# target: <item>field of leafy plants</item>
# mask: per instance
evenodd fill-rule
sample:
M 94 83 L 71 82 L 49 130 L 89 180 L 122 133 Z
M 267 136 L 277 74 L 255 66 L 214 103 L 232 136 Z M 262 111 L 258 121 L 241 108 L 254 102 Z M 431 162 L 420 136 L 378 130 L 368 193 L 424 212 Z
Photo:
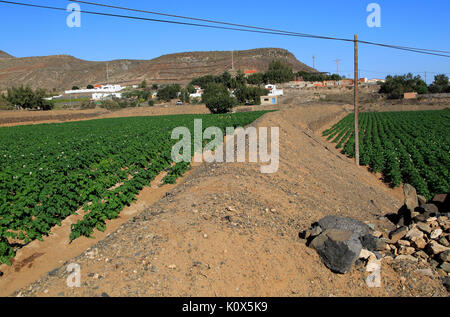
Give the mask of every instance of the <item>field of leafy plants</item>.
M 169 172 L 163 181 L 173 183 L 191 166 L 187 163 L 182 163 L 172 166 L 171 151 L 174 144 L 179 141 L 171 139 L 171 132 L 176 127 L 188 127 L 193 135 L 194 119 L 203 119 L 203 130 L 210 126 L 216 126 L 224 131 L 226 127 L 246 126 L 266 112 L 255 112 L 220 115 L 181 115 L 158 117 L 146 117 L 107 119 L 68 123 L 0 128 L 0 263 L 9 263 L 15 254 L 16 249 L 48 234 L 53 227 L 61 224 L 62 220 L 83 208 L 85 214 L 83 219 L 72 225 L 71 241 L 83 236 L 90 237 L 96 228 L 103 232 L 106 228 L 106 221 L 118 217 L 123 208 L 134 201 L 139 191 L 163 171 Z
M 382 172 L 385 181 L 395 187 L 405 183 L 413 185 L 419 193 L 429 199 L 436 193 L 450 193 L 450 109 L 435 111 L 386 112 L 378 113 L 361 113 L 359 122 L 360 126 L 360 157 L 361 165 L 370 167 L 373 172 Z M 355 115 L 351 114 L 323 133 L 330 141 L 337 143 L 336 148 L 342 148 L 342 153 L 351 157 L 355 157 L 354 120 Z

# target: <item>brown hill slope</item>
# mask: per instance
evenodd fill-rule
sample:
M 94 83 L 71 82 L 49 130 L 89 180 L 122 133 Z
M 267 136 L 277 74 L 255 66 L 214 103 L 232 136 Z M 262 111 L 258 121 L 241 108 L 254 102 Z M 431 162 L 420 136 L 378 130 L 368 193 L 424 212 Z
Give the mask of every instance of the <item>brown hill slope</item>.
M 242 51 L 193 52 L 164 55 L 152 60 L 116 60 L 108 62 L 94 62 L 81 60 L 71 56 L 63 55 L 6 59 L 0 59 L 0 90 L 10 86 L 27 85 L 34 87 L 63 90 L 70 88 L 74 85 L 83 87 L 89 84 L 106 83 L 106 69 L 108 64 L 110 83 L 131 84 L 138 83 L 145 79 L 150 82 L 163 83 L 177 82 L 186 83 L 193 78 L 208 74 L 219 74 L 232 69 L 232 57 L 234 53 L 234 70 L 255 69 L 259 71 L 267 70 L 269 63 L 274 59 L 279 59 L 291 65 L 295 71 L 316 71 L 297 60 L 295 56 L 287 50 L 275 48 L 264 48 Z
M 5 52 L 0 50 L 0 58 L 13 58 L 15 57 Z

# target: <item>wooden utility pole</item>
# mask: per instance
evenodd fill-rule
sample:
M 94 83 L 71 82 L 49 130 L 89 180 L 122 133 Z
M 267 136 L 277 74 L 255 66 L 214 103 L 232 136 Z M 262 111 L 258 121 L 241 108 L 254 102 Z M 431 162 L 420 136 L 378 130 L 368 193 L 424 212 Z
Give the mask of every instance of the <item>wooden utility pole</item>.
M 358 37 L 355 33 L 354 40 L 354 95 L 354 101 L 355 123 L 355 131 L 354 135 L 355 139 L 355 157 L 356 163 L 359 167 L 360 163 L 359 142 L 359 95 L 358 91 L 359 85 L 359 77 L 358 54 Z

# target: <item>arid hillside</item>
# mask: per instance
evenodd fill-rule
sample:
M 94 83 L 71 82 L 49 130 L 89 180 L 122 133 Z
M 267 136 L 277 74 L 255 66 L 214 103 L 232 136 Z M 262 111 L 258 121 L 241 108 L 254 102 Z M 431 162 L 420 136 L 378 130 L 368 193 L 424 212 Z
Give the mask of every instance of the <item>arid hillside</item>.
M 0 50 L 0 58 L 14 58 L 13 56 L 5 52 Z
M 150 60 L 117 60 L 106 62 L 93 62 L 78 59 L 72 56 L 65 55 L 19 58 L 13 58 L 9 55 L 0 51 L 0 91 L 12 86 L 23 85 L 29 85 L 35 88 L 42 88 L 62 90 L 69 89 L 74 85 L 83 87 L 89 84 L 105 83 L 107 79 L 107 67 L 109 75 L 109 82 L 126 85 L 138 83 L 145 79 L 150 82 L 161 83 L 170 83 L 174 82 L 187 83 L 193 78 L 208 74 L 219 74 L 225 71 L 232 71 L 234 58 L 234 69 L 239 70 L 255 69 L 259 71 L 267 70 L 269 63 L 274 59 L 279 59 L 291 65 L 295 71 L 316 71 L 296 59 L 294 55 L 287 50 L 275 48 L 263 48 L 243 51 L 191 52 L 166 55 Z

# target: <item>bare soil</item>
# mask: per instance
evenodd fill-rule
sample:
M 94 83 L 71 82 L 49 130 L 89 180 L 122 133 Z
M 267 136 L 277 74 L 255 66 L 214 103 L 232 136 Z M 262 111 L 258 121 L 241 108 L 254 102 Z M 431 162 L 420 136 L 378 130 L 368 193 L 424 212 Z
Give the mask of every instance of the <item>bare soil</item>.
M 426 265 L 384 259 L 382 266 L 382 288 L 370 290 L 364 282 L 367 275 L 362 268 L 355 268 L 347 275 L 338 275 L 331 272 L 324 266 L 315 252 L 307 247 L 297 234 L 326 215 L 348 216 L 375 225 L 379 231 L 387 232 L 394 227 L 384 216 L 401 208 L 403 197 L 385 185 L 374 175 L 341 155 L 321 138 L 321 131 L 349 112 L 349 106 L 316 104 L 300 106 L 283 105 L 280 111 L 267 114 L 252 124 L 257 127 L 280 127 L 280 170 L 274 174 L 261 174 L 259 164 L 244 163 L 202 164 L 196 167 L 160 200 L 150 204 L 119 227 L 111 233 L 84 252 L 79 247 L 80 255 L 72 258 L 66 258 L 64 264 L 52 262 L 54 269 L 49 274 L 36 273 L 33 277 L 38 281 L 26 286 L 20 273 L 11 278 L 6 274 L 0 278 L 1 289 L 10 284 L 21 287 L 15 291 L 13 286 L 9 287 L 13 296 L 303 296 L 448 296 L 437 276 L 429 277 L 417 271 Z M 80 288 L 69 288 L 66 284 L 67 274 L 66 269 L 69 262 L 81 265 L 82 283 Z M 38 254 L 44 252 L 37 248 L 18 261 L 23 263 L 21 273 L 40 265 L 47 257 Z M 62 245 L 53 251 L 55 256 L 73 246 Z

